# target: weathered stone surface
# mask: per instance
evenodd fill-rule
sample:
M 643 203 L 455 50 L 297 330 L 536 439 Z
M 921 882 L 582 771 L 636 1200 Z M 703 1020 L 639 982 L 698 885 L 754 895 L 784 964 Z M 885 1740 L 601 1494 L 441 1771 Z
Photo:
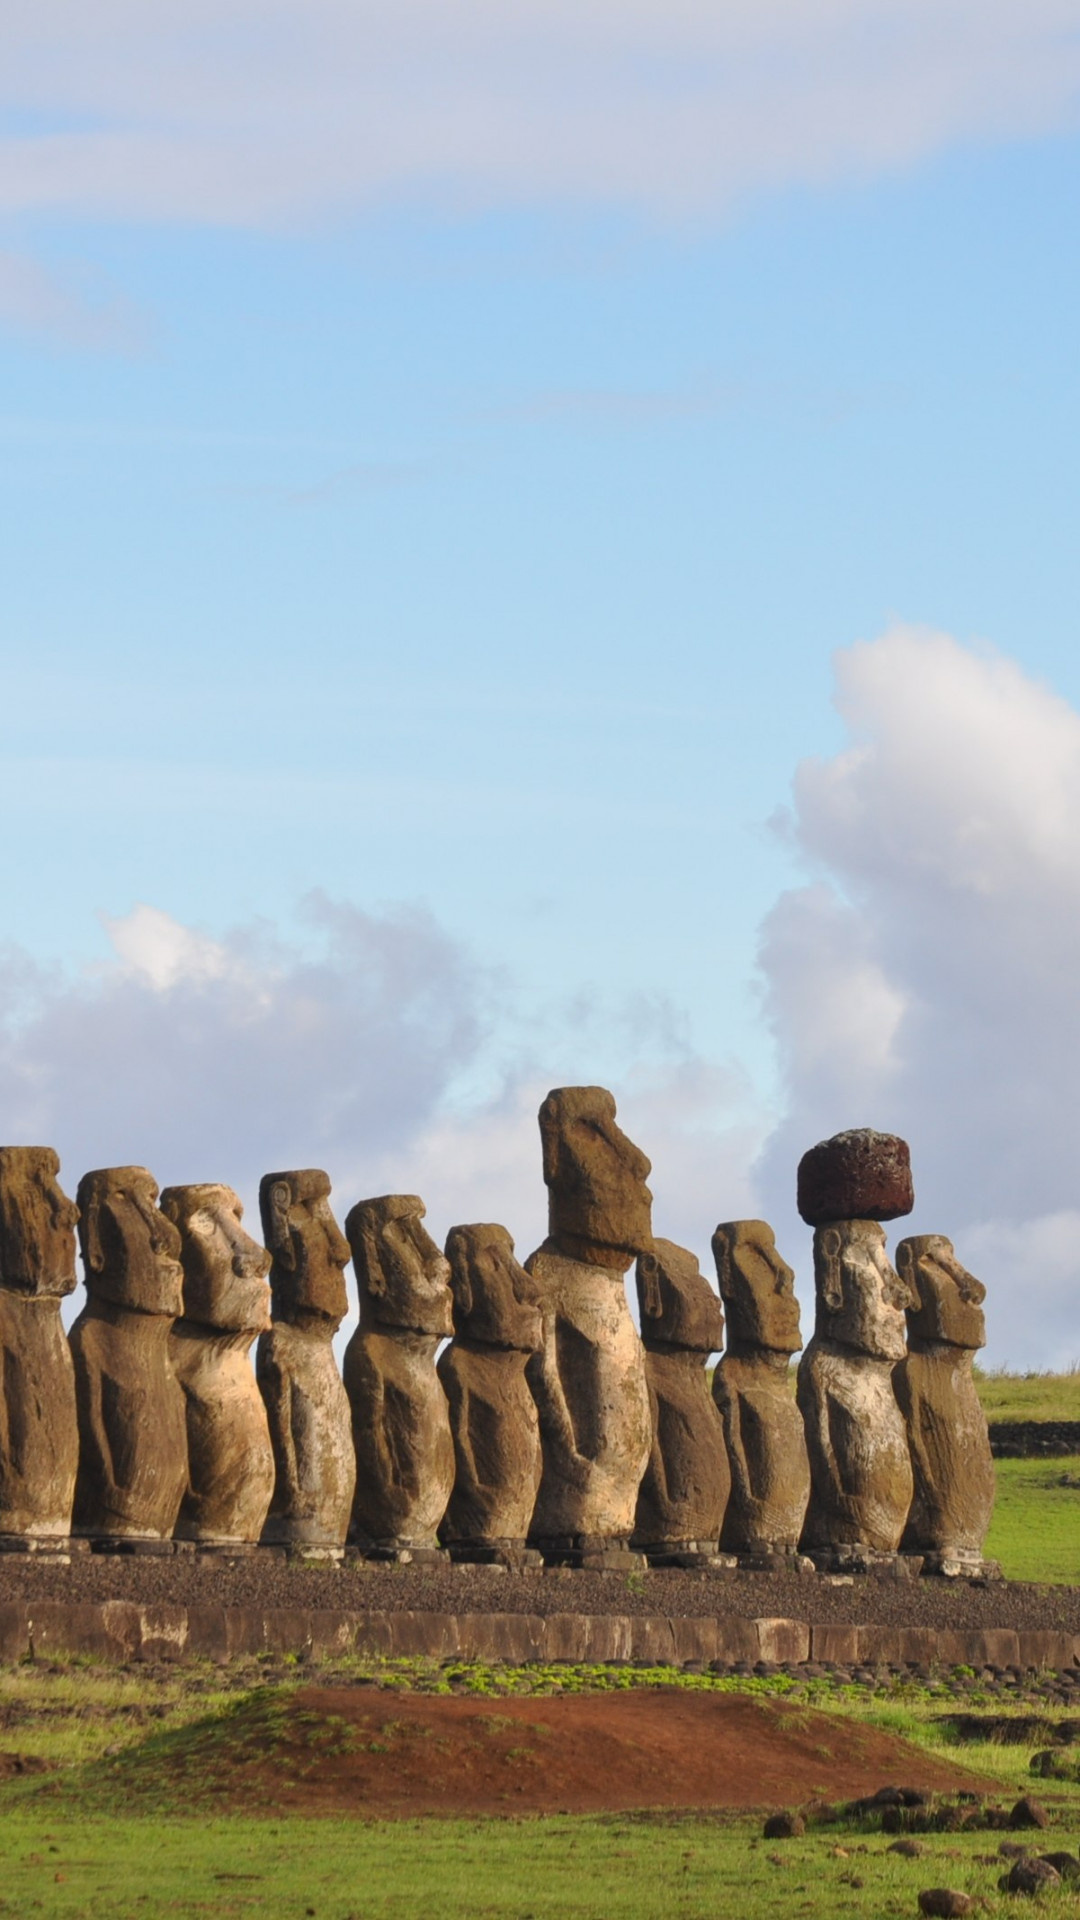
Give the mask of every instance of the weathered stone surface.
M 58 1185 L 59 1160 L 52 1149 L 41 1147 L 0 1147 L 0 1533 L 46 1538 L 67 1536 L 70 1530 L 78 1457 L 78 1442 L 74 1366 L 60 1316 L 60 1302 L 75 1286 L 75 1225 L 78 1211 Z
M 963 1891 L 944 1888 L 930 1888 L 920 1891 L 918 1898 L 919 1911 L 924 1915 L 942 1920 L 959 1920 L 973 1911 L 975 1904 L 974 1898 Z M 888 1851 L 899 1851 L 905 1843 L 897 1843 Z
M 169 1335 L 182 1304 L 179 1233 L 157 1206 L 157 1183 L 144 1167 L 100 1169 L 84 1175 L 78 1187 L 79 1233 L 88 1300 L 71 1331 L 71 1346 L 75 1367 L 80 1448 L 73 1531 L 93 1537 L 167 1539 L 174 1529 L 188 1478 L 184 1395 L 171 1365 Z
M 645 1183 L 651 1163 L 617 1127 L 613 1096 L 601 1088 L 563 1088 L 550 1093 L 540 1109 L 544 1178 L 549 1190 L 549 1236 L 525 1264 L 538 1287 L 543 1321 L 543 1347 L 528 1362 L 527 1375 L 539 1412 L 544 1467 L 531 1531 L 536 1544 L 549 1552 L 576 1547 L 582 1536 L 626 1542 L 633 1531 L 638 1490 L 651 1452 L 651 1422 L 643 1345 L 631 1317 L 622 1278 L 635 1254 L 651 1250 L 651 1195 Z
M 447 1400 L 434 1366 L 438 1342 L 453 1331 L 448 1262 L 423 1226 L 424 1205 L 416 1195 L 390 1195 L 354 1205 L 345 1222 L 359 1290 L 360 1323 L 346 1350 L 342 1372 L 351 1409 L 357 1473 L 350 1537 L 359 1546 L 387 1550 L 433 1547 L 454 1484 L 455 1456 Z
M 722 1420 L 711 1397 L 705 1375 L 707 1358 L 722 1346 L 724 1334 L 723 1312 L 693 1253 L 665 1239 L 655 1239 L 652 1250 L 638 1256 L 636 1273 L 651 1421 L 651 1452 L 638 1494 L 633 1544 L 646 1552 L 662 1556 L 680 1548 L 715 1551 L 730 1492 L 730 1474 Z
M 270 1326 L 269 1252 L 243 1230 L 240 1198 L 227 1186 L 206 1183 L 166 1188 L 160 1206 L 180 1232 L 184 1315 L 173 1328 L 169 1353 L 185 1395 L 189 1478 L 176 1529 L 177 1537 L 210 1543 L 255 1542 L 260 1538 L 274 1488 L 274 1460 L 265 1406 L 248 1357 L 253 1340 Z
M 438 1360 L 438 1374 L 448 1402 L 455 1453 L 455 1481 L 440 1533 L 442 1541 L 464 1547 L 521 1548 L 529 1529 L 541 1476 L 540 1419 L 524 1373 L 528 1356 L 539 1349 L 543 1332 L 534 1282 L 514 1258 L 514 1242 L 505 1228 L 494 1223 L 453 1227 L 446 1242 L 453 1300 L 454 1339 Z
M 899 1274 L 919 1302 L 907 1311 L 908 1355 L 897 1367 L 894 1378 L 897 1397 L 906 1421 L 914 1476 L 914 1497 L 903 1539 L 904 1549 L 979 1566 L 994 1503 L 995 1478 L 987 1425 L 972 1378 L 973 1356 L 985 1343 L 985 1322 L 982 1307 L 986 1289 L 961 1266 L 948 1239 L 937 1234 L 904 1238 L 897 1248 L 896 1263 Z
M 1045 1860 L 1023 1858 L 1016 1861 L 1008 1873 L 1000 1877 L 999 1886 L 1001 1891 L 1034 1895 L 1061 1885 L 1061 1875 Z
M 798 1370 L 797 1399 L 804 1421 L 811 1472 L 811 1494 L 803 1535 L 804 1546 L 811 1554 L 850 1549 L 888 1554 L 897 1551 L 911 1504 L 913 1478 L 905 1424 L 893 1387 L 893 1367 L 905 1354 L 905 1307 L 917 1305 L 916 1298 L 887 1261 L 884 1230 L 873 1220 L 860 1218 L 818 1228 L 814 1237 L 816 1328 Z
M 810 1470 L 802 1419 L 789 1386 L 789 1363 L 802 1344 L 792 1270 L 778 1253 L 772 1229 L 764 1221 L 744 1220 L 719 1224 L 712 1241 L 720 1290 L 728 1316 L 728 1348 L 713 1375 L 713 1395 L 722 1416 L 731 1473 L 731 1492 L 720 1540 L 723 1550 L 752 1556 L 775 1551 L 794 1555 L 801 1536 L 810 1490 Z
M 341 1549 L 347 1536 L 356 1478 L 349 1405 L 332 1348 L 333 1337 L 349 1306 L 343 1272 L 351 1253 L 329 1207 L 330 1181 L 323 1170 L 309 1169 L 268 1174 L 260 1183 L 260 1208 L 266 1242 L 272 1257 L 270 1276 L 273 1322 L 270 1332 L 260 1336 L 256 1352 L 256 1378 L 266 1406 L 275 1467 L 274 1491 L 263 1533 L 264 1542 L 298 1548 Z
M 887 1221 L 910 1213 L 914 1204 L 909 1148 L 898 1136 L 878 1133 L 868 1128 L 845 1131 L 817 1144 L 801 1157 L 797 1174 L 797 1204 L 801 1217 L 814 1228 L 851 1219 Z
M 763 1838 L 770 1839 L 800 1838 L 806 1833 L 806 1820 L 798 1811 L 781 1811 L 767 1817 L 763 1826 Z

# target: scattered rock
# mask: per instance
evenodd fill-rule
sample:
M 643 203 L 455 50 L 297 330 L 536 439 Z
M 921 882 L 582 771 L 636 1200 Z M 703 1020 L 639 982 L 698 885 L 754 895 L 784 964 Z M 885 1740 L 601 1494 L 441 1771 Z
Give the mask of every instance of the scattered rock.
M 972 1912 L 975 1903 L 973 1897 L 962 1891 L 938 1887 L 920 1890 L 918 1901 L 920 1912 L 927 1916 L 936 1916 L 940 1920 L 955 1920 Z
M 1010 1815 L 1010 1825 L 1014 1828 L 1032 1828 L 1045 1829 L 1049 1824 L 1049 1814 L 1043 1805 L 1032 1796 L 1023 1796 L 1014 1806 Z
M 1045 1860 L 1024 1858 L 1015 1862 L 1008 1874 L 1000 1877 L 998 1885 L 1001 1891 L 1013 1893 L 1035 1894 L 1046 1888 L 1061 1886 L 1061 1877 L 1055 1868 Z
M 768 1817 L 764 1823 L 763 1836 L 767 1839 L 779 1839 L 801 1837 L 806 1832 L 806 1821 L 799 1812 L 779 1812 Z
M 911 1837 L 892 1842 L 887 1851 L 905 1858 L 918 1858 L 924 1855 L 927 1850 L 925 1844 Z
M 1057 1851 L 1038 1856 L 1041 1860 L 1050 1865 L 1057 1871 L 1063 1880 L 1070 1880 L 1080 1876 L 1080 1859 L 1066 1851 Z

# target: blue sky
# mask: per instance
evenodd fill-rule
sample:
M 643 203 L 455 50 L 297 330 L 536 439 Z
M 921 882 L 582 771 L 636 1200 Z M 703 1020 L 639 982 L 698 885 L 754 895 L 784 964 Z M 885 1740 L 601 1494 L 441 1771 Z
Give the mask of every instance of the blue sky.
M 148 1061 L 169 1088 L 170 996 L 248 967 L 252 995 L 325 966 L 357 987 L 352 1021 L 312 1057 L 346 1083 L 369 1074 L 370 1009 L 385 1088 L 312 1147 L 284 1126 L 264 1149 L 324 1160 L 361 1194 L 392 1178 L 437 1194 L 431 1220 L 504 1216 L 524 1244 L 542 1212 L 532 1095 L 567 1079 L 610 1083 L 656 1162 L 657 1225 L 696 1244 L 714 1220 L 760 1204 L 789 1225 L 792 1178 L 766 1144 L 803 1126 L 921 1121 L 865 1023 L 836 1038 L 852 1075 L 824 1105 L 795 1059 L 815 1019 L 756 958 L 779 901 L 817 883 L 872 922 L 886 874 L 920 862 L 880 819 L 857 861 L 823 843 L 791 794 L 800 768 L 817 760 L 843 783 L 851 750 L 888 758 L 889 715 L 910 713 L 898 802 L 923 778 L 912 681 L 941 659 L 957 766 L 929 835 L 967 845 L 986 801 L 965 730 L 996 651 L 1021 675 L 999 709 L 1004 739 L 1031 709 L 1010 820 L 1022 820 L 1050 687 L 1071 713 L 1080 703 L 1076 538 L 1080 4 L 793 6 L 523 6 L 520 43 L 487 0 L 449 9 L 318 4 L 104 6 L 91 53 L 72 6 L 54 0 L 0 28 L 0 417 L 2 646 L 0 887 L 9 1133 L 51 1126 L 73 1188 L 85 1157 L 145 1159 L 162 1178 L 256 1179 L 240 1089 L 225 1132 L 211 1068 L 178 1104 L 136 1094 Z M 985 1237 L 1052 1232 L 1064 1290 L 1075 1223 L 1067 1183 L 999 1220 L 962 1152 L 963 1113 L 985 1102 L 987 1034 L 954 1063 L 957 1126 L 929 1173 L 937 1229 Z M 438 1075 L 399 1100 L 386 1034 L 423 1032 L 424 994 L 391 1010 L 365 986 L 385 933 L 403 975 L 411 926 L 436 1004 L 441 964 L 470 1009 Z M 894 674 L 854 723 L 833 701 L 860 641 Z M 285 1113 L 321 1111 L 299 1041 L 260 1098 Z M 112 1034 L 109 1062 L 66 1074 L 67 1007 Z M 227 1078 L 243 996 L 228 1010 L 192 1003 L 201 1043 Z M 888 988 L 944 1018 L 961 987 L 943 971 Z M 127 995 L 151 994 L 162 1022 L 137 1062 Z M 950 636 L 943 654 L 886 638 L 897 626 Z M 1062 896 L 1050 869 L 1038 913 L 1057 940 Z M 977 885 L 1015 913 L 1012 870 Z M 1070 1337 L 1048 1303 L 1048 1353 Z M 502 1167 L 492 1136 L 522 1142 Z M 1025 993 L 1019 961 L 1001 1005 Z M 1076 1128 L 1055 1106 L 1036 1125 Z

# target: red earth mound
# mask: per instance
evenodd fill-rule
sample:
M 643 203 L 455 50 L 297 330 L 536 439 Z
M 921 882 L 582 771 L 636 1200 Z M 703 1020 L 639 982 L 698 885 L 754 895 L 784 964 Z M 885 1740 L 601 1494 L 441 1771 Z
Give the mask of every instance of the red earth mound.
M 311 1688 L 293 1695 L 268 1741 L 260 1728 L 235 1726 L 235 1743 L 217 1744 L 213 1766 L 216 1794 L 255 1809 L 397 1818 L 429 1813 L 451 1815 L 770 1807 L 869 1794 L 886 1783 L 936 1790 L 986 1789 L 988 1783 L 897 1738 L 845 1719 L 774 1699 L 660 1688 L 620 1693 L 488 1700 L 364 1690 Z

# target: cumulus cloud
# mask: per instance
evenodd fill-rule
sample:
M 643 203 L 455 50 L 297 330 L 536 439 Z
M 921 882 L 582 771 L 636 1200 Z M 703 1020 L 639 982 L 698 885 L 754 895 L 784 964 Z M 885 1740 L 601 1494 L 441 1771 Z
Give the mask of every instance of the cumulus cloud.
M 471 962 L 426 915 L 415 911 L 376 915 L 316 897 L 307 905 L 312 940 L 304 948 L 287 944 L 268 926 L 246 927 L 218 940 L 184 927 L 160 910 L 143 905 L 122 919 L 105 921 L 114 956 L 75 979 L 39 969 L 18 952 L 9 952 L 0 971 L 0 1102 L 7 1140 L 56 1144 L 70 1185 L 87 1167 L 135 1162 L 149 1165 L 162 1183 L 224 1178 L 252 1202 L 261 1173 L 276 1166 L 374 1162 L 423 1126 L 457 1073 L 475 1056 L 483 1030 L 481 979 Z
M 69 1192 L 88 1167 L 133 1162 L 150 1166 L 161 1184 L 221 1178 L 235 1187 L 256 1222 L 258 1178 L 273 1167 L 320 1165 L 330 1173 L 340 1217 L 360 1197 L 387 1191 L 419 1191 L 437 1239 L 461 1221 L 497 1219 L 509 1226 L 523 1254 L 540 1243 L 547 1227 L 536 1112 L 550 1085 L 606 1077 L 615 1054 L 638 1060 L 617 1090 L 622 1122 L 654 1158 L 657 1229 L 706 1252 L 717 1210 L 743 1211 L 747 1170 L 764 1132 L 751 1094 L 736 1070 L 703 1063 L 663 1000 L 618 1006 L 583 994 L 575 1005 L 532 1009 L 528 1020 L 508 1010 L 501 986 L 421 911 L 370 913 L 314 895 L 306 904 L 308 938 L 301 946 L 262 923 L 214 937 L 147 903 L 104 923 L 112 951 L 78 975 L 44 969 L 16 947 L 0 953 L 0 1103 L 5 1141 L 55 1145 Z
M 784 895 L 766 921 L 761 949 L 768 1003 L 786 1081 L 789 1111 L 762 1158 L 761 1181 L 773 1210 L 790 1221 L 794 1167 L 805 1146 L 844 1126 L 867 1124 L 902 1132 L 912 1143 L 918 1200 L 911 1230 L 948 1232 L 989 1286 L 992 1357 L 1048 1366 L 1080 1354 L 1080 1240 L 1075 1202 L 1080 1133 L 1075 1091 L 1080 1072 L 1080 1029 L 1074 1016 L 1080 968 L 1080 714 L 1008 659 L 936 632 L 899 628 L 836 656 L 837 700 L 850 740 L 838 755 L 799 767 L 788 831 L 812 872 L 812 884 Z
M 72 209 L 109 216 L 264 224 L 363 205 L 381 198 L 437 192 L 452 203 L 584 200 L 664 213 L 709 215 L 749 190 L 901 167 L 960 139 L 1024 136 L 1073 124 L 1080 71 L 1077 0 L 724 0 L 457 0 L 196 0 L 101 0 L 91 11 L 64 0 L 11 0 L 1 23 L 0 209 Z

